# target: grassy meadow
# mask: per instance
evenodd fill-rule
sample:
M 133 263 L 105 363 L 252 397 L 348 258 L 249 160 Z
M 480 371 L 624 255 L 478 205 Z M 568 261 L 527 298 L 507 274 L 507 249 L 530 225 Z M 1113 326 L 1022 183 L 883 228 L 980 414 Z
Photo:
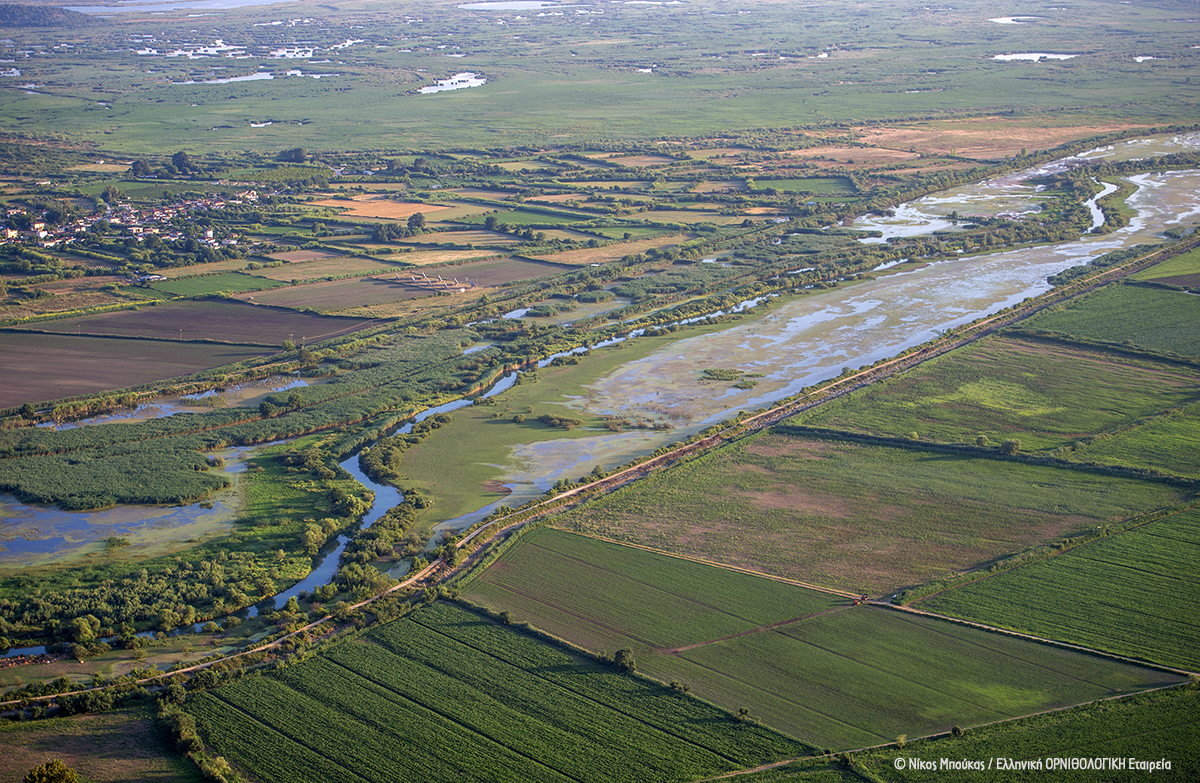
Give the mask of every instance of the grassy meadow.
M 1126 426 L 1140 419 L 1196 400 L 1198 373 L 1191 368 L 1128 359 L 1095 351 L 994 337 L 922 365 L 897 378 L 795 418 L 795 422 L 813 426 L 903 438 L 914 432 L 923 440 L 965 444 L 985 435 L 995 448 L 1006 439 L 1020 439 L 1022 451 L 1050 451 L 1092 435 Z
M 561 518 L 564 527 L 681 554 L 693 555 L 824 586 L 872 594 L 889 593 L 1055 539 L 1177 502 L 1188 494 L 1183 490 L 1151 482 L 965 455 L 849 443 L 778 434 L 768 430 L 606 496 Z
M 1179 354 L 1191 358 L 1200 358 L 1200 298 L 1181 291 L 1160 290 L 1128 285 L 1114 285 L 1080 300 L 1057 312 L 1047 312 L 1025 322 L 1026 326 L 1090 340 L 1111 343 L 1120 347 L 1135 347 L 1155 352 Z

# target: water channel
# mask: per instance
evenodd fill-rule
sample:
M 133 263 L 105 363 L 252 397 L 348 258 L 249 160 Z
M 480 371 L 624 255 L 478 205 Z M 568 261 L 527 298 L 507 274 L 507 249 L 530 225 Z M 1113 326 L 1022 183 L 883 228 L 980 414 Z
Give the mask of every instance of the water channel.
M 1126 202 L 1137 214 L 1124 229 L 1060 244 L 892 267 L 877 279 L 792 299 L 721 331 L 679 340 L 641 359 L 626 362 L 584 389 L 585 393 L 563 403 L 565 407 L 594 414 L 668 421 L 674 426 L 668 431 L 602 432 L 590 437 L 533 442 L 516 446 L 503 472 L 510 496 L 465 515 L 436 524 L 434 534 L 466 528 L 502 504 L 515 506 L 543 493 L 560 479 L 578 477 L 597 465 L 610 468 L 703 429 L 742 410 L 755 410 L 841 373 L 844 368 L 868 365 L 933 338 L 939 333 L 1008 307 L 1050 288 L 1045 278 L 1112 250 L 1159 239 L 1162 231 L 1200 218 L 1200 170 L 1136 175 L 1127 179 L 1139 188 Z M 891 217 L 858 219 L 850 227 L 884 232 L 884 238 L 922 235 L 953 227 L 947 216 L 1036 212 L 1040 192 L 1030 179 L 1064 169 L 1080 159 L 1147 157 L 1200 146 L 1200 133 L 1168 139 L 1135 140 L 974 185 L 957 188 L 903 205 Z M 77 514 L 1 502 L 0 532 L 13 531 L 12 522 L 23 514 L 48 528 L 64 525 L 113 535 L 125 528 Z M 306 579 L 273 597 L 276 609 L 301 592 L 309 592 L 333 579 L 348 538 L 342 536 Z M 353 455 L 340 465 L 376 494 L 362 527 L 368 527 L 404 498 L 398 490 L 369 480 Z M 703 369 L 733 369 L 760 376 L 752 389 L 718 387 L 701 379 Z M 112 509 L 127 524 L 155 525 L 155 520 L 192 509 Z M 464 398 L 424 411 L 398 431 L 407 433 L 415 422 L 474 403 Z M 482 395 L 500 395 L 515 383 L 516 373 L 508 373 Z M 245 453 L 229 455 L 225 470 L 235 473 Z M 26 540 L 26 557 L 43 546 Z M 37 654 L 41 648 L 25 648 L 8 654 Z M 762 300 L 752 300 L 739 307 L 755 307 Z M 627 338 L 618 338 L 592 347 L 610 345 Z M 216 501 L 213 510 L 231 511 Z M 390 573 L 398 577 L 406 565 Z

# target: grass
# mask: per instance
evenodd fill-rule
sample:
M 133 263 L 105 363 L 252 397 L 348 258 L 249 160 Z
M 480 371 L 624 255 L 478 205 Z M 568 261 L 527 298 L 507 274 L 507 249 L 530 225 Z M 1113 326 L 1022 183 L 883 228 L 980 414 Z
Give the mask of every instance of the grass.
M 1114 285 L 1087 297 L 1060 311 L 1042 314 L 1026 322 L 1027 326 L 1092 340 L 1139 347 L 1153 351 L 1179 354 L 1190 357 L 1200 357 L 1200 298 L 1183 292 L 1149 289 L 1137 286 Z
M 1183 285 L 1190 288 L 1195 287 L 1200 280 L 1200 249 L 1195 249 L 1172 257 L 1149 268 L 1131 275 L 1131 279 L 1163 282 L 1171 284 Z
M 300 665 L 198 696 L 188 703 L 212 745 L 245 765 L 260 780 L 568 780 L 682 780 L 806 752 L 804 745 L 756 726 L 740 723 L 708 704 L 608 668 L 451 606 L 433 605 Z
M 1192 670 L 1200 669 L 1200 656 L 1194 643 L 1200 624 L 1200 608 L 1190 599 L 1200 586 L 1200 510 L 1191 510 L 1115 535 L 1095 540 L 1053 558 L 1016 568 L 1011 571 L 919 601 L 919 608 L 1073 642 L 1144 660 Z
M 632 649 L 639 669 L 659 679 L 685 682 L 699 695 L 731 710 L 744 707 L 766 724 L 820 746 L 853 747 L 887 741 L 900 733 L 918 735 L 1085 701 L 1114 693 L 1176 682 L 1181 678 L 945 622 L 873 607 L 853 606 L 846 598 L 543 528 L 526 535 L 465 589 L 465 596 L 579 645 L 598 650 Z
M 807 425 L 897 437 L 916 432 L 922 439 L 955 443 L 974 443 L 979 435 L 986 435 L 996 446 L 1005 439 L 1018 438 L 1026 451 L 1052 450 L 1097 433 L 1114 429 L 1196 399 L 1196 371 L 1175 366 L 1129 360 L 1094 351 L 1004 339 L 991 339 L 922 365 L 893 380 L 794 419 Z
M 147 702 L 106 713 L 68 718 L 57 718 L 31 723 L 4 723 L 0 728 L 0 776 L 7 780 L 19 781 L 32 769 L 50 759 L 59 759 L 90 783 L 116 783 L 135 780 L 145 781 L 168 780 L 184 783 L 199 783 L 204 779 L 195 765 L 168 745 L 153 722 L 151 705 Z
M 845 177 L 808 177 L 797 179 L 755 179 L 756 189 L 765 189 L 772 188 L 783 191 L 792 192 L 807 192 L 820 195 L 830 195 L 855 194 L 857 190 L 851 180 Z
M 178 296 L 200 296 L 222 292 L 233 292 L 256 291 L 281 286 L 281 282 L 236 272 L 229 272 L 220 274 L 188 278 L 181 278 L 153 284 L 154 289 Z
M 1164 415 L 1152 418 L 1133 427 L 1079 448 L 1067 455 L 1067 459 L 1075 459 L 1134 467 L 1146 467 L 1167 473 L 1193 478 L 1197 475 L 1197 456 L 1200 452 L 1200 404 L 1192 404 Z
M 1179 501 L 1182 491 L 1148 482 L 962 455 L 805 439 L 767 431 L 625 488 L 561 517 L 563 525 L 574 529 L 855 592 L 886 593 L 1069 534 Z
M 453 413 L 454 421 L 405 453 L 400 484 L 417 487 L 437 500 L 433 512 L 439 520 L 455 518 L 506 496 L 494 483 L 505 476 L 514 461 L 513 449 L 520 445 L 554 440 L 593 437 L 605 431 L 602 417 L 572 407 L 572 399 L 587 393 L 587 386 L 624 364 L 646 356 L 678 339 L 678 335 L 659 337 L 646 337 L 594 351 L 578 364 L 543 368 L 536 372 L 536 382 L 526 377 L 522 383 L 495 397 L 494 405 L 465 407 Z M 572 430 L 552 427 L 537 420 L 543 413 L 581 419 L 583 424 Z M 568 478 L 575 479 L 607 460 L 601 454 Z M 724 327 L 698 327 L 686 332 L 690 335 L 714 331 Z M 524 423 L 513 422 L 516 415 L 526 416 Z M 647 452 L 661 444 L 653 441 Z
M 1098 702 L 1072 709 L 966 731 L 962 737 L 945 736 L 911 743 L 903 750 L 892 747 L 855 755 L 862 768 L 877 779 L 898 783 L 933 780 L 937 773 L 912 770 L 907 764 L 907 759 L 939 760 L 943 758 L 979 760 L 1007 759 L 1048 761 L 1059 758 L 1165 759 L 1171 761 L 1171 770 L 1149 773 L 1132 770 L 1111 772 L 1027 770 L 955 771 L 942 774 L 965 783 L 1019 783 L 1052 780 L 1077 781 L 1147 777 L 1162 781 L 1190 781 L 1200 776 L 1200 691 L 1190 688 L 1164 691 L 1113 701 Z M 767 778 L 749 777 L 746 783 L 766 783 Z M 904 757 L 906 769 L 899 770 L 896 759 Z

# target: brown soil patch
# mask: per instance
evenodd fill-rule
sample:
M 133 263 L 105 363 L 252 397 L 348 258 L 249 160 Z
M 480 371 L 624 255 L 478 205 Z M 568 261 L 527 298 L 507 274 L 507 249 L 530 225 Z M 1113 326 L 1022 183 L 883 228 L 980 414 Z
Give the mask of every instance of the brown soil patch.
M 740 192 L 746 190 L 744 181 L 740 180 L 711 180 L 702 183 L 693 188 L 693 192 L 702 193 L 732 191 Z
M 448 206 L 409 202 L 398 202 L 372 195 L 357 196 L 351 201 L 336 199 L 314 202 L 315 205 L 337 208 L 345 210 L 342 214 L 350 216 L 387 219 L 405 219 L 417 213 L 427 214 L 449 209 Z
M 519 243 L 520 239 L 501 233 L 480 229 L 476 230 L 435 232 L 423 234 L 397 243 L 403 245 L 420 245 L 437 244 L 448 242 L 459 244 L 466 244 L 470 243 L 494 245 L 503 245 Z
M 907 160 L 921 157 L 919 153 L 878 147 L 871 148 L 853 147 L 825 146 L 786 151 L 788 157 L 806 158 L 826 158 L 842 163 L 852 160 L 856 163 L 879 161 L 893 162 L 899 160 Z
M 588 197 L 584 194 L 559 194 L 555 195 L 551 195 L 535 196 L 525 199 L 526 201 L 548 203 L 560 203 L 585 200 Z
M 660 249 L 675 247 L 688 238 L 685 234 L 652 239 L 617 243 L 596 248 L 588 248 L 568 251 L 547 256 L 539 256 L 538 260 L 573 266 L 577 266 L 614 260 L 629 254 L 642 253 L 649 249 L 656 248 Z
M 1200 274 L 1185 274 L 1183 275 L 1176 275 L 1164 277 L 1152 278 L 1156 282 L 1179 286 L 1190 289 L 1200 289 Z
M 844 449 L 828 441 L 820 440 L 802 440 L 784 436 L 774 435 L 769 435 L 759 439 L 744 448 L 747 453 L 768 457 L 791 456 L 807 456 L 816 457 L 831 453 L 844 453 Z
M 284 261 L 290 263 L 301 263 L 320 259 L 336 257 L 341 254 L 332 251 L 320 250 L 298 250 L 275 253 L 265 256 L 274 260 Z
M 1023 118 L 983 117 L 883 128 L 858 128 L 862 140 L 877 147 L 921 153 L 948 154 L 954 149 L 959 157 L 988 160 L 1008 157 L 1019 154 L 1023 148 L 1032 151 L 1049 149 L 1070 141 L 1109 132 L 1150 126 L 1118 123 L 1098 125 L 1043 125 L 1037 119 Z

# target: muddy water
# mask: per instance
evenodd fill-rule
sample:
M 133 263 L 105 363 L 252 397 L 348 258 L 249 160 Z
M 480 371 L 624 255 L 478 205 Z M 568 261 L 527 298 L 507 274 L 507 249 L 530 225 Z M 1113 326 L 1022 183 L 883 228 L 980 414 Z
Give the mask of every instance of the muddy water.
M 1138 213 L 1129 226 L 1116 232 L 1052 246 L 959 258 L 914 268 L 904 265 L 885 277 L 775 305 L 766 315 L 717 333 L 681 340 L 643 359 L 631 361 L 590 386 L 585 395 L 569 404 L 575 409 L 633 419 L 647 418 L 671 423 L 675 429 L 665 432 L 604 433 L 588 438 L 524 444 L 515 448 L 504 481 L 516 491 L 506 501 L 513 506 L 546 490 L 561 478 L 577 478 L 598 464 L 609 468 L 704 428 L 739 411 L 756 409 L 837 375 L 845 368 L 867 365 L 933 338 L 939 333 L 997 311 L 1049 289 L 1045 278 L 1112 250 L 1158 239 L 1161 231 L 1175 225 L 1194 223 L 1200 214 L 1200 171 L 1131 176 L 1139 190 L 1126 202 Z M 761 376 L 753 389 L 737 389 L 729 382 L 704 381 L 704 369 L 734 369 Z M 939 200 L 938 208 L 949 212 L 955 201 L 948 196 Z M 1025 187 L 1022 180 L 1014 180 L 1015 189 Z

